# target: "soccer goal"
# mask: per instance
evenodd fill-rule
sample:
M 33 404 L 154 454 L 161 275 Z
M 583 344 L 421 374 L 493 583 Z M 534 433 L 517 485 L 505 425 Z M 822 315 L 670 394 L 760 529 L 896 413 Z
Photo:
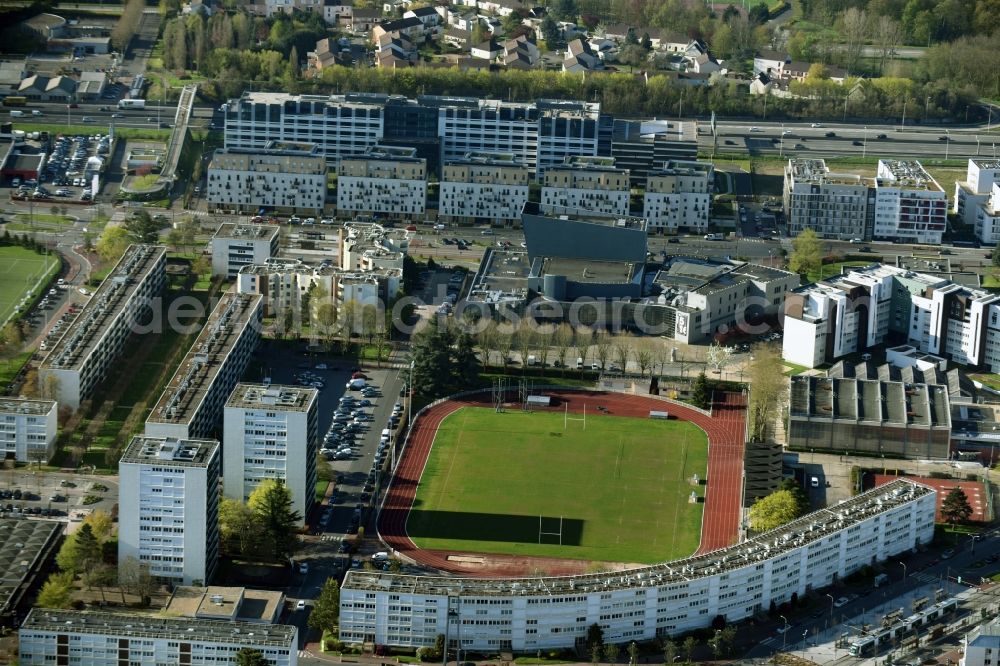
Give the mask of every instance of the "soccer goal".
M 544 537 L 546 539 L 545 543 L 550 543 L 549 538 L 553 539 L 552 543 L 557 543 L 562 546 L 563 524 L 563 516 L 556 517 L 544 517 L 539 515 L 538 543 L 542 545 Z

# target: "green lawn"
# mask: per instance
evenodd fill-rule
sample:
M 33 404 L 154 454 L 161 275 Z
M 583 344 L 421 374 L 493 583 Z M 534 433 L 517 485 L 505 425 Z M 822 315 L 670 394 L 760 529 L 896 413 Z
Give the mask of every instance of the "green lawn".
M 0 325 L 12 314 L 23 297 L 37 285 L 44 286 L 46 282 L 58 268 L 59 262 L 55 256 L 39 255 L 32 250 L 16 246 L 0 247 Z
M 707 437 L 698 427 L 684 421 L 656 421 L 589 414 L 585 423 L 571 420 L 564 431 L 564 415 L 559 412 L 497 412 L 487 408 L 462 408 L 443 420 L 425 468 L 407 525 L 408 535 L 422 548 L 640 563 L 669 560 L 691 555 L 699 544 L 703 504 L 689 504 L 691 490 L 703 490 L 688 483 L 694 473 L 704 480 L 707 466 Z
M 840 275 L 843 267 L 863 267 L 871 264 L 873 262 L 861 261 L 847 261 L 845 262 L 838 262 L 822 265 L 821 270 L 810 272 L 807 277 L 809 282 L 816 282 L 822 279 Z

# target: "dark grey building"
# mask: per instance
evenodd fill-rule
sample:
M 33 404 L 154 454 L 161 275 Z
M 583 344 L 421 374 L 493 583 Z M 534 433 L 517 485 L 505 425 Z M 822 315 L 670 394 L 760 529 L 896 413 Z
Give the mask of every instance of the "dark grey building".
M 536 202 L 528 202 L 522 214 L 522 223 L 529 258 L 548 257 L 582 260 L 643 263 L 647 260 L 647 237 L 645 220 L 641 218 L 574 214 L 542 215 Z

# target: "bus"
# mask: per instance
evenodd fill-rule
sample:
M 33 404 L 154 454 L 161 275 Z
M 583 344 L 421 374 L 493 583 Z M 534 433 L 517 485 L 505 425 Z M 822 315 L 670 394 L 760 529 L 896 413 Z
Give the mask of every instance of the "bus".
M 8 107 L 19 106 L 26 106 L 27 102 L 27 98 L 23 96 L 8 96 L 3 99 L 3 105 Z

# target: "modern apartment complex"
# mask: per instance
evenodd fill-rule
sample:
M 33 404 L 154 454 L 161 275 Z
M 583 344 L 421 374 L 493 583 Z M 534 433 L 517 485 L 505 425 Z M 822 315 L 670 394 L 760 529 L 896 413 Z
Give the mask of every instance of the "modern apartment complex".
M 105 377 L 110 367 L 121 356 L 128 335 L 140 331 L 136 322 L 156 304 L 155 299 L 161 294 L 165 282 L 166 248 L 152 245 L 131 245 L 81 311 L 70 329 L 55 345 L 40 365 L 38 374 L 41 394 L 56 399 L 59 403 L 72 409 L 78 409 L 82 401 L 90 397 L 97 386 Z
M 318 389 L 295 386 L 264 385 L 239 383 L 226 403 L 224 415 L 223 467 L 224 495 L 244 503 L 261 482 L 270 479 L 282 481 L 290 490 L 294 510 L 298 512 L 303 523 L 314 503 L 318 446 L 317 418 L 318 410 Z
M 872 264 L 800 289 L 788 295 L 785 305 L 783 355 L 785 359 L 810 368 L 871 347 L 893 341 L 910 345 L 920 351 L 940 356 L 964 365 L 989 368 L 992 372 L 1000 369 L 1000 297 L 989 292 L 959 285 L 942 278 L 886 265 Z
M 1000 620 L 993 618 L 967 634 L 963 639 L 964 649 L 964 654 L 958 662 L 959 666 L 995 666 L 1000 655 Z
M 991 184 L 991 189 L 987 199 L 977 204 L 974 211 L 975 215 L 974 226 L 976 235 L 984 245 L 995 247 L 1000 240 L 1000 182 Z
M 212 275 L 234 278 L 243 266 L 253 264 L 260 264 L 277 255 L 279 247 L 279 231 L 276 225 L 262 225 L 223 223 L 211 241 L 212 265 Z
M 649 172 L 658 170 L 665 163 L 671 161 L 697 161 L 697 122 L 670 120 L 636 120 L 614 119 L 609 116 L 602 116 L 600 146 L 598 154 L 613 157 L 617 166 L 629 171 L 633 187 L 644 187 Z
M 822 159 L 792 159 L 785 170 L 784 204 L 790 232 L 796 234 L 809 227 L 823 237 L 847 239 L 857 238 L 894 240 L 909 243 L 939 244 L 945 228 L 947 211 L 947 196 L 938 183 L 916 162 L 880 160 L 875 178 L 871 179 L 852 174 L 831 173 Z
M 831 508 L 808 514 L 783 526 L 730 547 L 695 557 L 623 571 L 547 578 L 484 579 L 407 575 L 349 570 L 340 591 L 340 640 L 409 647 L 432 646 L 438 635 L 447 635 L 457 648 L 478 651 L 512 650 L 517 652 L 570 648 L 585 639 L 590 625 L 600 624 L 606 642 L 648 641 L 710 626 L 720 614 L 732 623 L 768 610 L 771 603 L 780 604 L 838 581 L 861 568 L 930 542 L 933 537 L 936 494 L 931 488 L 900 479 L 851 498 Z
M 119 463 L 120 486 L 118 550 L 119 564 L 131 557 L 148 566 L 153 576 L 175 584 L 207 584 L 214 574 L 219 555 L 218 505 L 221 461 L 218 440 L 134 436 Z
M 26 617 L 19 630 L 19 663 L 25 666 L 46 666 L 54 664 L 73 664 L 77 666 L 120 666 L 124 664 L 181 664 L 193 666 L 215 666 L 221 663 L 235 663 L 237 653 L 244 648 L 256 649 L 273 666 L 296 666 L 298 662 L 297 627 L 282 625 L 262 625 L 257 623 L 129 613 L 43 609 L 35 608 Z
M 58 404 L 51 400 L 42 400 L 14 397 L 2 397 L 0 401 L 0 447 L 5 459 L 24 463 L 33 462 L 39 463 L 48 462 L 54 453 L 54 446 L 58 431 Z
M 574 213 L 627 216 L 629 212 L 630 181 L 628 170 L 615 168 L 613 158 L 597 157 L 569 157 L 562 165 L 550 167 L 545 171 L 542 181 L 540 209 L 545 214 L 557 214 Z
M 530 171 L 511 154 L 469 152 L 461 159 L 445 162 L 440 181 L 438 215 L 442 221 L 467 222 L 486 222 L 499 225 L 508 225 L 520 220 L 521 210 L 528 199 Z
M 146 420 L 144 433 L 148 437 L 171 437 L 177 439 L 199 438 L 214 435 L 221 425 L 223 406 L 242 375 L 259 340 L 263 315 L 263 299 L 260 295 L 229 292 L 223 295 Z
M 542 100 L 532 103 L 516 103 L 473 98 L 423 96 L 415 100 L 381 94 L 357 93 L 329 96 L 249 92 L 224 105 L 226 147 L 261 149 L 271 140 L 301 143 L 315 143 L 329 162 L 336 163 L 343 157 L 362 154 L 378 145 L 415 146 L 434 172 L 442 162 L 463 158 L 466 153 L 480 151 L 510 153 L 533 173 L 563 162 L 570 155 L 597 155 L 599 104 L 573 101 Z
M 986 203 L 990 198 L 994 185 L 1000 183 L 1000 161 L 993 159 L 988 160 L 970 158 L 968 162 L 966 179 L 962 181 L 956 181 L 954 199 L 953 212 L 960 217 L 966 226 L 976 226 L 977 211 L 980 205 Z
M 327 194 L 327 161 L 314 144 L 293 145 L 270 142 L 263 149 L 225 148 L 216 150 L 208 167 L 207 184 L 207 201 L 212 208 L 240 213 L 257 210 L 262 207 L 286 213 L 320 213 L 324 206 Z
M 708 227 L 714 181 L 714 168 L 710 163 L 669 161 L 660 169 L 648 172 L 643 202 L 643 216 L 647 219 L 650 230 L 678 230 L 705 231 Z
M 339 215 L 348 215 L 360 213 L 384 215 L 394 217 L 410 217 L 424 214 L 426 209 L 427 183 L 427 167 L 425 159 L 417 157 L 415 148 L 380 146 L 369 149 L 363 156 L 345 156 L 341 158 L 337 170 L 337 207 Z

